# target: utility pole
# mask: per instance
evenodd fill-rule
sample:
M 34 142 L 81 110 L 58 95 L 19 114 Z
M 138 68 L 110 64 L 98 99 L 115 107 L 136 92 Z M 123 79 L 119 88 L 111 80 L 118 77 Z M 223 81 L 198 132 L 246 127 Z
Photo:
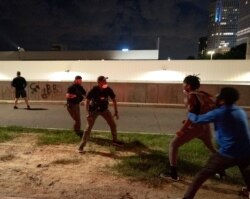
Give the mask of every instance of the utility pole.
M 156 45 L 158 52 L 158 58 L 159 60 L 160 47 L 160 37 L 158 35 L 157 39 L 157 43 Z

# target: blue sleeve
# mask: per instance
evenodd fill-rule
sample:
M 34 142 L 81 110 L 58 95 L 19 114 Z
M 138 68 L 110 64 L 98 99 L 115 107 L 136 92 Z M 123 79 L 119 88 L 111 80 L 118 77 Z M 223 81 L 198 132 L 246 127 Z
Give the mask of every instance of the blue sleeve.
M 211 111 L 205 114 L 197 115 L 193 113 L 189 112 L 188 115 L 188 119 L 190 120 L 194 123 L 210 123 L 215 121 L 215 110 L 214 110 L 212 111 Z

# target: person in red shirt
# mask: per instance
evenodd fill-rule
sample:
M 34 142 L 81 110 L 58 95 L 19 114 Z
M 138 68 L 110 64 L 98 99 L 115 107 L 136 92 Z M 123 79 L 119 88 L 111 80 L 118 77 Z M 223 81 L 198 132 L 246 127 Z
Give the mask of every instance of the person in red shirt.
M 211 152 L 215 154 L 216 150 L 212 141 L 212 133 L 209 124 L 193 124 L 188 118 L 183 121 L 183 125 L 172 140 L 169 145 L 169 153 L 170 171 L 164 172 L 160 174 L 160 178 L 169 179 L 175 181 L 179 180 L 177 169 L 177 161 L 178 149 L 183 145 L 196 138 L 200 139 Z M 197 92 L 200 86 L 200 78 L 195 75 L 189 75 L 184 78 L 183 85 L 183 91 L 185 95 L 184 101 L 188 112 L 192 112 L 200 115 L 201 108 L 201 104 L 197 97 L 194 93 Z

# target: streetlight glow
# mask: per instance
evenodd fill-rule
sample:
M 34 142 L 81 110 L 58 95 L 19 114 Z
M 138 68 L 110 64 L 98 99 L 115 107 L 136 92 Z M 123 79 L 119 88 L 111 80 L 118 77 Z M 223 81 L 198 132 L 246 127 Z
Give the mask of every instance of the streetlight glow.
M 215 54 L 215 51 L 209 51 L 206 53 L 210 55 L 210 59 L 212 60 L 213 58 L 213 54 Z
M 25 51 L 24 48 L 23 48 L 19 46 L 18 45 L 17 50 L 20 52 L 24 52 Z

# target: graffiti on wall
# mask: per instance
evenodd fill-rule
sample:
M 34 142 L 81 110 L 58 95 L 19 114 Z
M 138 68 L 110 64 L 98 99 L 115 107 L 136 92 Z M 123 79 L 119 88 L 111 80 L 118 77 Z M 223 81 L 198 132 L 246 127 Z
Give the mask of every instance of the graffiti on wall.
M 31 83 L 30 86 L 31 94 L 35 94 L 39 92 L 40 88 L 38 84 L 36 83 Z
M 46 84 L 44 88 L 42 88 L 41 92 L 41 96 L 43 99 L 47 99 L 49 96 L 53 95 L 57 95 L 61 93 L 61 89 L 57 86 L 59 85 L 53 84 Z
M 41 98 L 44 99 L 48 99 L 49 97 L 62 94 L 62 89 L 61 85 L 56 84 L 54 83 L 50 84 L 48 83 L 40 87 L 39 84 L 35 83 L 31 83 L 33 84 L 30 84 L 31 95 L 32 94 L 40 93 L 41 94 Z

